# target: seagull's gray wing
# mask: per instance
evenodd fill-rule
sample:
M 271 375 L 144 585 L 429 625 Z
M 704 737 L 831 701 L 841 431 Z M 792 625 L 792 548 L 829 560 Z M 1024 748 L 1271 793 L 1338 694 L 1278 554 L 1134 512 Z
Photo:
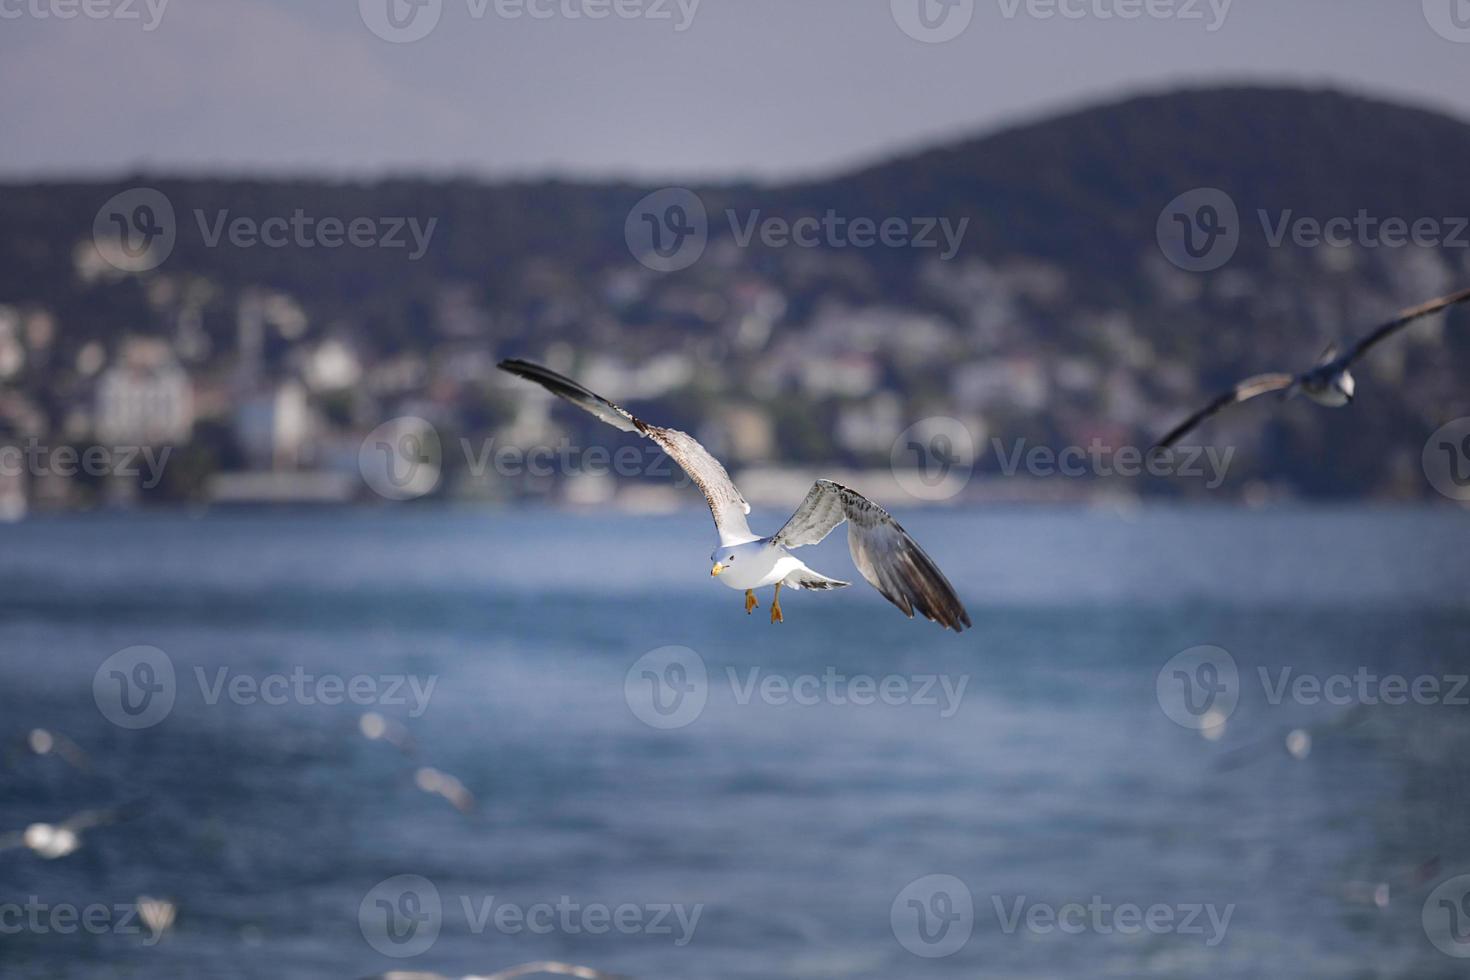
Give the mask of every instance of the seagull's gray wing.
M 1377 344 L 1406 326 L 1423 318 L 1439 312 L 1451 306 L 1470 301 L 1470 288 L 1414 307 L 1403 310 L 1392 320 L 1378 327 L 1357 342 L 1342 360 L 1343 366 L 1349 365 L 1361 357 Z
M 852 560 L 865 579 L 911 619 L 916 610 L 928 619 L 959 633 L 973 623 L 947 579 L 925 552 L 886 511 L 857 492 L 828 480 L 818 480 L 788 522 L 772 539 L 788 549 L 818 543 L 844 521 L 849 522 L 848 544 Z
M 1170 448 L 1205 420 L 1228 407 L 1270 392 L 1290 388 L 1297 380 L 1294 375 L 1282 373 L 1270 373 L 1256 376 L 1245 380 L 1218 396 L 1205 406 L 1178 425 L 1158 441 L 1153 449 L 1158 450 Z
M 651 425 L 566 377 L 534 363 L 515 359 L 499 362 L 500 369 L 537 383 L 553 393 L 577 405 L 603 421 L 623 431 L 636 432 L 654 441 L 672 458 L 699 487 L 706 498 L 722 543 L 743 543 L 757 538 L 750 531 L 746 518 L 751 509 L 722 465 L 693 437 L 681 431 Z
M 465 977 L 460 980 L 512 980 L 519 977 L 540 974 L 550 974 L 576 977 L 582 980 L 627 980 L 621 976 L 567 963 L 551 961 L 540 961 L 525 964 L 505 970 L 486 975 Z M 371 980 L 451 980 L 442 974 L 415 971 L 392 971 L 374 976 Z
M 526 964 L 488 975 L 482 980 L 510 980 L 514 978 L 542 973 L 575 977 L 581 980 L 624 980 L 617 975 L 589 968 L 561 962 L 549 961 L 540 961 Z

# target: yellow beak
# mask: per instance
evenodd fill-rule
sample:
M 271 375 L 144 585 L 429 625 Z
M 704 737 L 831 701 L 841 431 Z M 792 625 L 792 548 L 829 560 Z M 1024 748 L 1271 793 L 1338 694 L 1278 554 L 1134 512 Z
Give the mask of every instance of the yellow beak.
M 716 577 L 720 575 L 724 569 L 725 566 L 717 562 L 713 566 L 711 572 L 711 577 Z

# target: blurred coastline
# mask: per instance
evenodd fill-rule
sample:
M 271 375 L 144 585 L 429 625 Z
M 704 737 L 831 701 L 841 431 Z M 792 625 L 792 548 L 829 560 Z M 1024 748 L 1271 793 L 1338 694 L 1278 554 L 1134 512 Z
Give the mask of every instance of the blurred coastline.
M 1416 326 L 1362 365 L 1358 403 L 1342 412 L 1248 405 L 1199 433 L 1200 445 L 1231 452 L 1228 472 L 1113 478 L 1089 461 L 1078 478 L 1055 478 L 1061 453 L 1141 456 L 1165 428 L 1223 386 L 1258 371 L 1310 364 L 1326 342 L 1353 336 L 1399 309 L 1470 282 L 1470 255 L 1447 222 L 1438 245 L 1391 248 L 1370 237 L 1340 245 L 1272 237 L 1275 225 L 1365 214 L 1371 222 L 1470 213 L 1470 192 L 1438 163 L 1470 155 L 1470 126 L 1445 116 L 1328 91 L 1231 88 L 1191 90 L 1103 105 L 813 182 L 655 189 L 615 183 L 182 179 L 148 175 L 102 182 L 9 184 L 0 189 L 0 514 L 174 503 L 347 503 L 376 497 L 593 503 L 640 511 L 672 505 L 657 458 L 494 370 L 499 357 L 535 358 L 657 422 L 694 433 L 756 497 L 791 500 L 808 473 L 845 473 L 889 502 L 1221 497 L 1255 503 L 1284 499 L 1434 499 L 1419 458 L 1430 432 L 1469 412 L 1470 334 L 1464 309 Z M 1239 240 L 1206 272 L 1166 253 L 1158 231 L 1171 198 L 1205 186 L 1220 188 L 1240 214 Z M 687 267 L 669 268 L 635 241 L 641 218 L 686 212 L 708 212 Z M 374 485 L 382 449 L 428 467 L 402 487 Z M 901 242 L 854 245 L 854 226 L 895 221 L 911 234 Z M 915 489 L 904 470 L 948 471 L 954 462 L 965 483 Z M 1008 465 L 1017 450 L 1043 449 L 1051 463 Z M 805 220 L 824 237 L 811 247 L 789 231 Z M 318 238 L 350 228 L 381 233 L 358 241 Z M 640 216 L 644 202 L 672 200 L 675 210 Z M 624 468 L 600 454 L 634 453 Z

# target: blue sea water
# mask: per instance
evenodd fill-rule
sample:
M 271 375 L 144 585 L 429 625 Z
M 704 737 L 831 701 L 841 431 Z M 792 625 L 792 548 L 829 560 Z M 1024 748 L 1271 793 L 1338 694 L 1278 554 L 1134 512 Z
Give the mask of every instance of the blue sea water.
M 1431 891 L 1470 868 L 1470 715 L 1461 704 L 1334 704 L 1270 695 L 1278 677 L 1402 676 L 1443 680 L 1470 672 L 1470 517 L 1450 509 L 997 509 L 900 515 L 961 591 L 976 625 L 960 637 L 903 617 L 865 586 L 828 594 L 787 594 L 779 627 L 708 577 L 708 516 L 613 517 L 548 511 L 393 509 L 346 512 L 104 515 L 37 519 L 0 530 L 0 834 L 93 808 L 126 805 L 117 822 L 83 831 L 77 852 L 49 861 L 20 846 L 0 851 L 0 975 L 7 977 L 364 977 L 395 968 L 461 976 L 554 957 L 642 978 L 1452 977 L 1466 968 L 1431 944 L 1423 920 Z M 1205 736 L 1166 714 L 1158 678 L 1175 654 L 1206 644 L 1230 653 L 1238 701 Z M 140 645 L 158 649 L 172 667 L 173 706 L 155 725 L 129 730 L 109 721 L 93 681 L 109 656 Z M 125 930 L 15 929 L 5 909 L 130 905 L 142 894 L 176 901 L 177 925 L 158 944 Z M 249 693 L 272 678 L 349 679 L 434 683 L 426 703 L 326 704 L 295 692 L 268 704 Z M 665 728 L 638 697 L 649 652 L 667 647 L 705 670 L 700 711 Z M 1078 930 L 1046 929 L 1045 911 L 1072 904 L 1162 908 L 1178 926 L 1193 906 L 1230 914 L 1225 926 L 1126 931 L 1107 913 Z M 407 874 L 430 884 L 442 910 L 413 942 L 395 944 L 373 930 L 385 886 Z M 27 730 L 63 732 L 89 755 L 90 772 L 18 749 Z M 414 783 L 422 765 L 454 774 L 479 802 L 467 816 Z M 362 712 L 375 710 L 412 733 L 413 757 L 359 733 Z M 478 919 L 483 910 L 545 905 L 577 910 L 539 918 L 534 929 Z M 930 695 L 853 704 L 858 676 Z M 853 578 L 840 534 L 810 553 L 816 569 Z M 596 908 L 639 916 L 638 932 L 597 931 Z M 656 910 L 674 906 L 699 915 L 690 932 L 671 913 L 654 929 Z

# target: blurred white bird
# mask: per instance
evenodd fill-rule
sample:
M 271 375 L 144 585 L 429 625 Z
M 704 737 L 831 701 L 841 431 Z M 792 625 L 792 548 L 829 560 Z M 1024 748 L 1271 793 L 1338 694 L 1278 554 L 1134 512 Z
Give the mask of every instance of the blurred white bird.
M 440 796 L 449 802 L 462 813 L 467 814 L 473 812 L 476 806 L 475 797 L 458 778 L 432 767 L 421 767 L 415 773 L 415 784 L 424 792 Z
M 1362 338 L 1344 353 L 1339 354 L 1336 345 L 1329 347 L 1315 367 L 1301 374 L 1281 373 L 1263 374 L 1246 379 L 1220 395 L 1175 427 L 1158 441 L 1155 451 L 1170 448 L 1205 420 L 1229 407 L 1271 392 L 1281 391 L 1289 395 L 1299 392 L 1316 402 L 1328 407 L 1341 407 L 1351 403 L 1355 394 L 1355 380 L 1350 370 L 1351 366 L 1377 344 L 1412 323 L 1450 307 L 1470 300 L 1470 289 L 1458 292 L 1402 311 L 1393 319 L 1381 325 Z
M 376 975 L 367 980 L 510 980 L 514 978 L 539 974 L 550 974 L 576 977 L 582 980 L 628 980 L 628 978 L 586 967 L 553 961 L 538 961 L 520 965 L 509 969 L 485 975 L 466 975 L 455 979 L 441 974 L 409 971 L 393 971 Z
M 139 917 L 151 932 L 151 941 L 147 945 L 153 945 L 173 927 L 177 916 L 177 905 L 171 901 L 140 895 L 136 902 Z
M 39 822 L 30 824 L 23 831 L 0 834 L 0 851 L 23 847 L 48 860 L 64 857 L 78 850 L 82 845 L 82 831 L 116 822 L 122 809 L 99 809 L 79 812 L 58 824 Z
M 20 750 L 27 754 L 38 757 L 56 757 L 81 772 L 91 772 L 91 766 L 87 754 L 72 740 L 59 732 L 43 728 L 33 728 L 20 741 Z
M 366 712 L 359 718 L 359 732 L 370 741 L 384 741 L 398 749 L 405 755 L 411 757 L 416 754 L 416 743 L 406 726 L 377 712 Z

